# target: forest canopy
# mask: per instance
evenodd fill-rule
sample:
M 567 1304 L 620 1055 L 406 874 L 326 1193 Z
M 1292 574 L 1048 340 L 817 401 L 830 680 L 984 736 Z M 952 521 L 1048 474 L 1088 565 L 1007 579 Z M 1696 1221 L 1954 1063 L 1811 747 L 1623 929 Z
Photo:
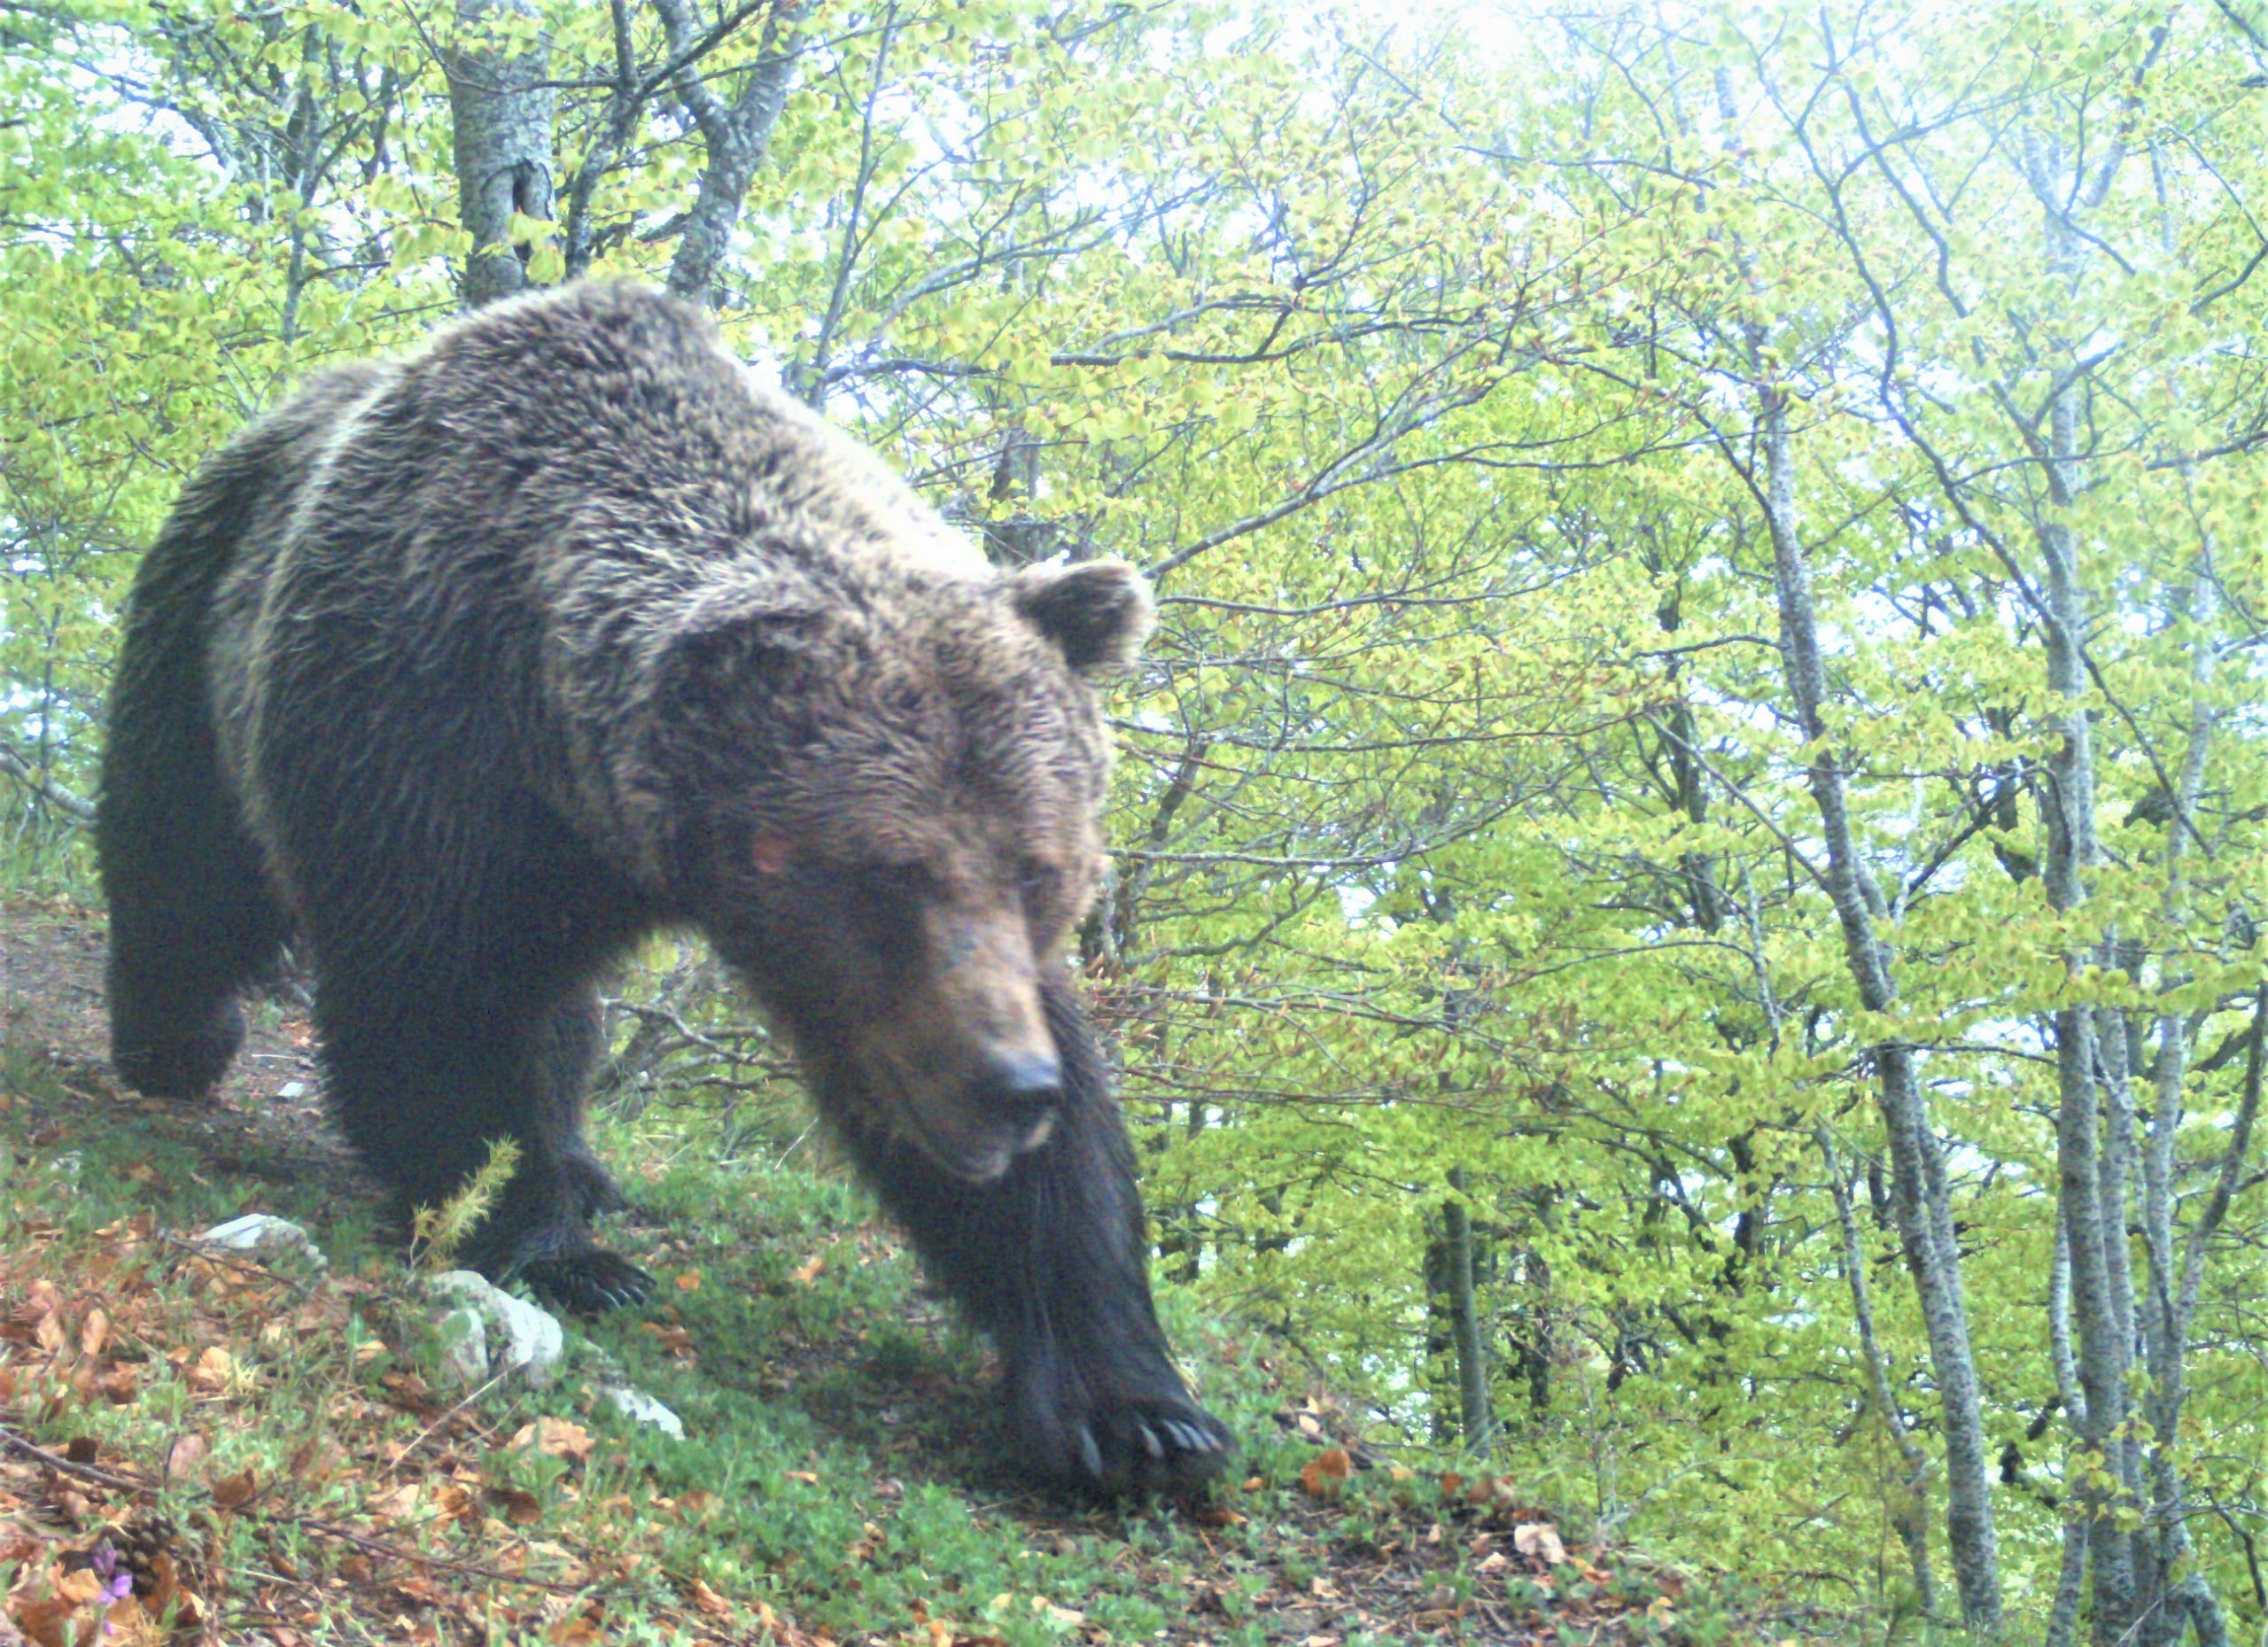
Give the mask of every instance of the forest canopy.
M 315 369 L 408 343 L 469 301 L 588 275 L 641 277 L 708 304 L 739 353 L 878 447 L 1001 564 L 1115 554 L 1151 574 L 1162 621 L 1142 669 L 1115 690 L 1112 874 L 1078 944 L 1141 1145 L 1161 1278 L 1274 1338 L 1401 1449 L 1487 1457 L 1615 1537 L 1727 1563 L 1854 1613 L 2100 1642 L 2256 1637 L 2268 1616 L 2268 1158 L 2256 1137 L 2268 1024 L 2267 629 L 2268 5 L 2070 4 L 1396 7 L 984 0 L 370 4 L 0 0 L 0 841 L 12 882 L 82 885 L 118 610 L 136 557 L 198 461 Z M 696 949 L 657 944 L 620 985 L 611 1097 L 695 1128 L 796 1130 L 779 1056 Z

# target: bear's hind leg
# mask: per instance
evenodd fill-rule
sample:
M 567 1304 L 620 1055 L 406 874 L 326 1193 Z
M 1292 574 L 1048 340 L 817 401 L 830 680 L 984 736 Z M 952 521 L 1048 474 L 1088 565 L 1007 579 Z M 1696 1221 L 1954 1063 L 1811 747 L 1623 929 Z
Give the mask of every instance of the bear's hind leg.
M 208 694 L 207 638 L 214 590 L 235 556 L 249 517 L 271 481 L 261 449 L 251 442 L 214 459 L 191 482 L 136 577 L 113 686 L 96 831 L 100 873 L 111 916 L 108 978 L 113 1067 L 125 1083 L 154 1097 L 198 1098 L 221 1078 L 243 1037 L 236 992 L 272 964 L 289 925 L 266 882 L 259 845 L 251 838 L 222 764 Z
M 1064 1102 L 1052 1134 L 994 1184 L 975 1186 L 951 1178 L 908 1142 L 866 1134 L 847 1138 L 869 1181 L 913 1237 L 935 1276 L 995 1339 L 1006 1361 L 1019 1464 L 1045 1480 L 1103 1494 L 1192 1489 L 1219 1473 L 1233 1447 L 1227 1428 L 1191 1398 L 1156 1317 L 1147 1276 L 1146 1239 L 1130 1148 L 1101 1054 L 1068 983 L 1043 991 L 1064 1071 Z
M 571 1310 L 594 1311 L 634 1304 L 650 1291 L 651 1278 L 635 1265 L 593 1244 L 586 1225 L 597 1184 L 611 1185 L 575 1138 L 579 1162 L 562 1138 L 559 1085 L 590 1038 L 554 1009 L 530 1013 L 511 1001 L 462 992 L 408 996 L 326 969 L 317 997 L 333 1113 L 358 1152 L 409 1208 L 440 1206 L 488 1161 L 493 1141 L 509 1138 L 520 1152 L 515 1175 L 457 1255 L 462 1262 L 498 1280 L 520 1278 L 548 1302 Z M 579 1001 L 571 1009 L 587 1020 L 587 1005 Z
M 260 886 L 238 880 L 233 898 L 221 883 L 233 877 L 208 872 L 206 882 L 196 896 L 166 897 L 136 908 L 113 901 L 108 976 L 113 1068 L 127 1085 L 151 1096 L 177 1099 L 200 1098 L 217 1084 L 240 1046 L 245 1029 L 237 992 L 274 963 L 286 927 Z
M 158 750 L 147 742 L 114 752 L 106 770 L 99 829 L 101 863 L 111 916 L 107 975 L 113 1068 L 127 1084 L 152 1096 L 187 1099 L 202 1096 L 221 1078 L 242 1041 L 245 1028 L 237 992 L 274 964 L 288 929 L 214 762 L 191 750 Z

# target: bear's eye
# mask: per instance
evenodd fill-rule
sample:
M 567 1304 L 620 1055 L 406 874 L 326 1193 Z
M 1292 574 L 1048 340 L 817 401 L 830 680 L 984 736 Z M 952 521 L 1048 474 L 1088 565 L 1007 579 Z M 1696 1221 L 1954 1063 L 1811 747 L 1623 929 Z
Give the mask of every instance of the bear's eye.
M 1028 860 L 1021 866 L 1019 881 L 1019 895 L 1028 911 L 1043 907 L 1053 897 L 1060 882 L 1060 876 L 1053 866 L 1036 860 Z
M 922 903 L 935 889 L 932 876 L 922 865 L 913 863 L 878 863 L 868 865 L 859 876 L 869 894 L 886 905 L 900 906 Z

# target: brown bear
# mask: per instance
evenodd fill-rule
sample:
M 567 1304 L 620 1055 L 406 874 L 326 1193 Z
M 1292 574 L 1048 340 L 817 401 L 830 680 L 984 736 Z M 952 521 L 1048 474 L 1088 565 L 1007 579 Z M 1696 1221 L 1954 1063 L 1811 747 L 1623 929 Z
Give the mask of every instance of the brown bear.
M 1143 581 L 1117 561 L 996 571 L 871 454 L 748 372 L 697 309 L 632 285 L 582 284 L 464 317 L 406 357 L 330 372 L 213 457 L 190 483 L 133 586 L 113 699 L 97 838 L 111 909 L 113 1060 L 144 1092 L 190 1098 L 217 1080 L 242 1037 L 235 995 L 295 932 L 312 958 L 329 1099 L 340 1128 L 404 1204 L 438 1204 L 507 1137 L 521 1164 L 466 1257 L 571 1309 L 635 1302 L 649 1278 L 590 1240 L 588 1219 L 620 1198 L 581 1138 L 580 1112 L 602 1035 L 594 979 L 643 933 L 672 923 L 703 931 L 793 1045 L 820 1107 L 933 1271 L 1003 1350 L 1018 1460 L 1038 1477 L 1111 1491 L 1192 1486 L 1221 1467 L 1229 1435 L 1185 1391 L 1153 1313 L 1133 1157 L 1062 952 L 1094 886 L 1109 746 L 1092 680 L 1130 662 L 1151 618 Z

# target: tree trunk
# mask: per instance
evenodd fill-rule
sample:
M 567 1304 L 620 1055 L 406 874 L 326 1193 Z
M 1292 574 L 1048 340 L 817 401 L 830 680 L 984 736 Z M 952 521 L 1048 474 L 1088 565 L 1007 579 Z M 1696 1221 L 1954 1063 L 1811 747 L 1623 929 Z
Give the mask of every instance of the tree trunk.
M 1871 1393 L 1885 1430 L 1907 1468 L 1906 1480 L 1888 1496 L 1893 1525 L 1906 1550 L 1914 1579 L 1916 1605 L 1925 1620 L 1935 1615 L 1938 1604 L 1928 1547 L 1929 1480 L 1932 1462 L 1908 1430 L 1899 1411 L 1876 1326 L 1863 1249 L 1852 1206 L 1850 1185 L 1837 1157 L 1830 1133 L 1822 1126 L 1817 1136 L 1825 1160 L 1843 1242 L 1843 1262 L 1852 1298 L 1854 1325 L 1868 1370 Z
M 444 55 L 454 118 L 454 150 L 462 223 L 472 237 L 461 290 L 465 307 L 476 307 L 529 287 L 524 252 L 509 244 L 514 214 L 548 222 L 553 218 L 552 143 L 556 107 L 555 92 L 541 84 L 548 77 L 548 42 L 540 32 L 518 51 L 503 36 L 533 30 L 540 14 L 532 0 L 457 0 L 457 41 Z
M 696 33 L 687 0 L 655 0 L 672 58 L 685 61 L 675 80 L 680 98 L 701 136 L 704 161 L 695 203 L 683 221 L 666 287 L 677 295 L 713 305 L 731 237 L 756 173 L 768 154 L 770 139 L 791 88 L 797 58 L 796 31 L 803 11 L 798 0 L 776 0 L 764 23 L 757 62 L 745 73 L 738 93 L 728 105 L 705 83 L 694 57 Z
M 1463 1168 L 1450 1169 L 1448 1184 L 1456 1193 L 1444 1202 L 1445 1278 L 1458 1379 L 1460 1431 L 1465 1449 L 1475 1454 L 1486 1452 L 1494 1440 L 1494 1418 L 1489 1380 L 1475 1288 L 1474 1239 L 1468 1202 L 1463 1198 L 1467 1184 Z
M 1930 1125 L 1911 1047 L 1885 1042 L 1872 1049 L 1892 1165 L 1892 1196 L 1899 1232 L 1923 1314 L 1941 1404 L 1946 1458 L 1948 1544 L 1967 1625 L 1983 1635 L 1998 1630 L 2001 1610 L 1979 1385 L 1970 1345 L 1944 1163 Z M 1866 1009 L 1885 1014 L 1894 1010 L 1898 996 L 1889 951 L 1874 931 L 1882 900 L 1858 852 L 1842 773 L 1829 744 L 1822 711 L 1825 680 L 1807 563 L 1796 530 L 1786 391 L 1775 383 L 1761 386 L 1765 512 L 1773 546 L 1783 663 L 1806 740 L 1815 750 L 1807 773 L 1829 857 L 1828 887 L 1843 933 L 1847 960 Z
M 2132 1300 L 2117 1296 L 2124 1274 L 2122 1168 L 2126 1151 L 2115 1137 L 2105 1147 L 2101 1079 L 2103 1050 L 2093 1009 L 2076 1001 L 2054 1014 L 2058 1079 L 2057 1149 L 2059 1187 L 2068 1239 L 2078 1380 L 2085 1402 L 2081 1431 L 2087 1452 L 2129 1488 L 2122 1433 L 2131 1350 Z M 2081 385 L 2075 377 L 2062 384 L 2050 402 L 2044 467 L 2049 507 L 2033 523 L 2043 560 L 2047 686 L 2060 707 L 2054 724 L 2059 735 L 2047 764 L 2050 784 L 2039 796 L 2048 839 L 2043 881 L 2051 908 L 2063 913 L 2085 902 L 2087 872 L 2097 856 L 2093 763 L 2084 647 L 2088 617 L 2078 564 L 2079 544 L 2067 517 L 2080 492 Z M 2121 1642 L 2133 1616 L 2134 1582 L 2131 1541 L 2111 1524 L 2119 1495 L 2083 1472 L 2073 1491 L 2080 1515 L 2090 1522 L 2088 1552 L 2093 1576 L 2093 1632 L 2101 1647 Z M 2033 160 L 2033 186 L 2042 203 L 2053 275 L 2075 283 L 2080 253 L 2051 181 L 2062 171 L 2055 158 L 2041 155 Z M 2109 956 L 2102 951 L 2079 948 L 2065 958 L 2072 976 Z M 2109 1105 L 2114 1123 L 2125 1107 Z

